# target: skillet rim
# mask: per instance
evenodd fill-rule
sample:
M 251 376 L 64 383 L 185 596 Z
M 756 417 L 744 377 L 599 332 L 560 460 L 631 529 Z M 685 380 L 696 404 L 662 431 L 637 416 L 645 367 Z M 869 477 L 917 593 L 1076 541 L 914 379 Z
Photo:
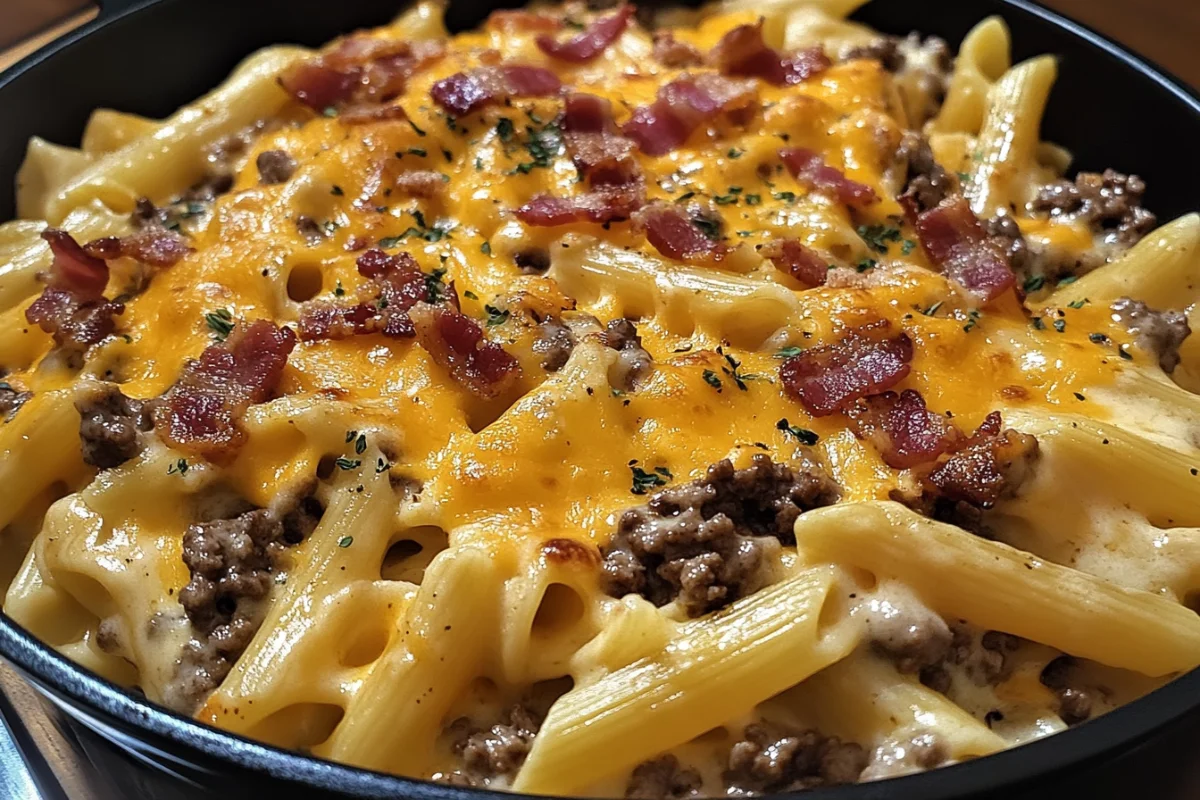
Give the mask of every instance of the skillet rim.
M 416 800 L 514 800 L 528 795 L 455 787 L 353 767 L 261 743 L 176 714 L 112 683 L 66 658 L 0 611 L 0 655 L 68 714 L 115 740 L 122 735 L 134 740 L 140 753 L 148 750 L 177 762 L 183 760 L 150 737 L 183 749 L 189 765 L 195 767 L 194 752 L 209 762 L 224 762 L 260 780 L 267 777 L 302 788 L 361 798 L 407 797 Z M 1094 764 L 1107 755 L 1128 751 L 1200 708 L 1200 667 L 1141 698 L 1075 728 L 978 759 L 917 774 L 877 782 L 806 791 L 805 796 L 820 800 L 882 800 L 896 798 L 935 800 L 980 796 L 1027 787 L 1045 777 Z M 1001 4 L 1034 17 L 1090 45 L 1183 104 L 1200 119 L 1200 94 L 1169 72 L 1084 25 L 1029 0 L 998 0 Z M 168 0 L 107 0 L 99 16 L 0 72 L 0 90 L 94 32 Z M 231 777 L 200 764 L 199 772 Z

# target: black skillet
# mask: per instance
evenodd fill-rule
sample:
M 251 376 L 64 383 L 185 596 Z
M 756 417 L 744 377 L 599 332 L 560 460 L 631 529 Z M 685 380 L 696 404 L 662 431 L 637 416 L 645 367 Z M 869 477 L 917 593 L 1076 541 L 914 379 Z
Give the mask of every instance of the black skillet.
M 58 143 L 77 144 L 88 114 L 98 105 L 160 118 L 216 85 L 242 57 L 262 46 L 289 41 L 316 47 L 339 33 L 388 21 L 404 0 L 107 0 L 100 18 L 29 57 L 0 76 L 0 212 L 0 220 L 14 216 L 12 182 L 30 136 L 39 135 Z M 875 0 L 855 16 L 885 32 L 902 34 L 914 29 L 958 43 L 973 24 L 991 13 L 1003 16 L 1013 32 L 1014 59 L 1050 52 L 1061 56 L 1060 73 L 1045 120 L 1043 136 L 1072 149 L 1079 169 L 1136 171 L 1146 179 L 1148 205 L 1164 220 L 1196 210 L 1196 189 L 1189 181 L 1200 176 L 1200 99 L 1153 66 L 1090 31 L 1024 0 Z M 44 693 L 90 758 L 137 763 L 146 776 L 120 797 L 398 797 L 437 800 L 502 799 L 506 796 L 451 788 L 357 770 L 261 745 L 181 718 L 72 664 L 0 614 L 0 653 Z M 847 800 L 1037 799 L 1135 797 L 1147 800 L 1193 800 L 1200 795 L 1200 669 L 1141 700 L 1063 734 L 976 761 L 892 781 L 807 793 L 805 797 Z M 454 30 L 476 26 L 497 3 L 454 2 L 447 21 Z M 39 776 L 47 774 L 29 740 L 17 729 L 17 741 Z M 41 786 L 46 797 L 64 796 L 47 781 Z

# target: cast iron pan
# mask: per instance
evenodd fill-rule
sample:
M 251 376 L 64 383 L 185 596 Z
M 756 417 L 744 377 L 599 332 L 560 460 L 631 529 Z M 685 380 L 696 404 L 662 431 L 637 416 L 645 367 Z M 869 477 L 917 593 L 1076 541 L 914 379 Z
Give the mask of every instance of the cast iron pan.
M 403 0 L 107 0 L 100 18 L 33 55 L 0 76 L 0 177 L 0 220 L 14 216 L 12 182 L 30 136 L 39 135 L 58 143 L 77 144 L 89 113 L 98 105 L 161 118 L 216 85 L 240 59 L 259 47 L 288 41 L 317 47 L 339 33 L 383 23 L 395 14 Z M 1076 155 L 1075 168 L 1097 170 L 1108 166 L 1142 175 L 1148 185 L 1147 203 L 1164 221 L 1196 209 L 1193 179 L 1200 174 L 1200 99 L 1154 67 L 1090 31 L 1024 0 L 875 0 L 855 16 L 881 30 L 901 35 L 915 29 L 958 43 L 971 26 L 989 13 L 1003 16 L 1013 32 L 1014 61 L 1045 52 L 1061 55 L 1060 73 L 1043 127 L 1044 138 L 1067 145 Z M 1200 797 L 1200 669 L 1138 701 L 1070 731 L 983 759 L 893 781 L 805 793 L 804 797 L 849 800 L 1047 799 L 1080 796 L 1133 796 L 1170 800 Z M 177 781 L 227 796 L 403 797 L 421 800 L 511 800 L 511 795 L 457 789 L 353 769 L 258 744 L 181 718 L 76 666 L 0 614 L 0 653 L 67 713 L 137 759 L 174 775 Z M 452 30 L 475 26 L 495 7 L 518 3 L 455 1 L 448 16 Z

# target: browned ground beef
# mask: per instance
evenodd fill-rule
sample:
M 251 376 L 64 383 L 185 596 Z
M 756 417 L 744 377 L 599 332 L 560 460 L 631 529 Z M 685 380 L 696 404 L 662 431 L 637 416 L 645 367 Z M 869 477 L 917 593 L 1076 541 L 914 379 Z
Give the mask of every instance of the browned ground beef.
M 620 353 L 618 361 L 610 375 L 610 381 L 614 389 L 626 391 L 633 389 L 639 380 L 651 370 L 653 363 L 651 356 L 642 346 L 642 341 L 633 322 L 627 319 L 621 318 L 609 322 L 605 329 L 605 341 L 608 347 Z
M 900 38 L 893 36 L 882 36 L 867 44 L 852 46 L 842 51 L 839 58 L 844 61 L 860 59 L 874 60 L 880 62 L 884 69 L 893 73 L 898 71 L 905 65 L 905 59 L 900 47 Z
M 784 792 L 857 782 L 868 762 L 867 752 L 858 744 L 840 741 L 837 737 L 827 737 L 814 730 L 793 731 L 761 723 L 747 726 L 740 741 L 733 745 L 724 779 L 728 794 L 757 794 L 767 792 Z
M 601 583 L 610 595 L 640 594 L 660 606 L 677 598 L 692 618 L 722 607 L 759 588 L 770 574 L 772 556 L 778 552 L 779 543 L 794 543 L 793 524 L 803 511 L 835 503 L 840 494 L 837 485 L 808 453 L 794 466 L 773 463 L 768 455 L 756 454 L 748 468 L 736 470 L 728 459 L 710 466 L 705 478 L 655 493 L 647 504 L 623 512 L 616 533 L 604 552 Z
M 1179 348 L 1191 332 L 1186 315 L 1182 312 L 1173 310 L 1159 311 L 1148 307 L 1145 303 L 1126 297 L 1117 300 L 1111 307 L 1114 320 L 1124 325 L 1135 338 L 1136 344 L 1157 357 L 1160 366 L 1166 372 L 1171 373 L 1180 361 Z
M 297 231 L 304 239 L 307 245 L 311 247 L 319 245 L 325 238 L 326 234 L 320 223 L 312 217 L 307 215 L 301 215 L 296 218 L 295 222 Z
M 1040 676 L 1041 683 L 1054 692 L 1058 700 L 1060 718 L 1067 724 L 1073 726 L 1085 721 L 1091 717 L 1095 700 L 1092 690 L 1080 686 L 1076 671 L 1077 663 L 1071 656 L 1060 656 L 1047 664 Z
M 575 340 L 569 328 L 558 319 L 550 318 L 543 321 L 539 326 L 539 332 L 532 345 L 532 350 L 542 356 L 542 367 L 549 372 L 556 372 L 565 365 L 574 348 Z
M 912 131 L 907 131 L 903 136 L 896 156 L 898 161 L 907 163 L 905 187 L 900 197 L 907 205 L 911 205 L 918 213 L 934 208 L 941 202 L 958 189 L 957 179 L 942 168 L 935 159 L 928 141 L 924 136 Z
M 950 667 L 955 666 L 961 667 L 967 676 L 978 686 L 996 685 L 1007 679 L 1011 672 L 1012 664 L 1008 656 L 1016 650 L 1021 642 L 1017 637 L 997 631 L 977 632 L 962 624 L 952 627 L 952 638 L 940 659 L 922 666 L 919 672 L 921 682 L 937 691 L 944 693 L 948 691 L 951 685 Z
M 459 718 L 447 728 L 454 738 L 452 746 L 454 753 L 462 759 L 462 768 L 441 776 L 442 781 L 458 785 L 486 786 L 491 779 L 498 777 L 513 777 L 528 755 L 543 718 L 538 713 L 524 704 L 517 704 L 508 709 L 501 721 L 486 728 L 479 727 L 468 718 Z
M 951 629 L 939 615 L 922 607 L 917 609 L 896 608 L 889 614 L 868 613 L 867 618 L 869 638 L 873 649 L 892 660 L 900 672 L 915 674 L 928 667 L 944 660 L 950 650 L 953 639 Z
M 259 183 L 267 185 L 284 183 L 291 178 L 297 167 L 296 161 L 285 150 L 268 150 L 260 153 L 256 159 L 256 165 L 259 175 Z
M 193 627 L 193 638 L 183 650 L 176 676 L 163 694 L 175 710 L 191 711 L 220 684 L 258 630 L 264 612 L 263 601 L 270 592 L 285 549 L 299 543 L 313 531 L 323 511 L 318 501 L 310 495 L 297 501 L 286 511 L 255 509 L 230 518 L 192 524 L 183 536 L 183 559 L 192 577 L 179 594 L 179 601 Z
M 1103 174 L 1086 172 L 1079 173 L 1073 181 L 1062 179 L 1043 186 L 1029 205 L 1029 210 L 1036 213 L 1045 213 L 1052 217 L 1066 217 L 1086 221 L 1102 239 L 1103 243 L 1122 249 L 1130 247 L 1156 226 L 1156 216 L 1141 206 L 1146 184 L 1137 176 L 1123 174 L 1107 168 Z
M 698 796 L 701 786 L 701 777 L 697 771 L 690 768 L 682 767 L 675 756 L 669 754 L 640 764 L 634 769 L 626 786 L 625 797 L 637 800 L 679 800 Z
M 139 455 L 145 445 L 140 434 L 153 429 L 153 420 L 147 403 L 124 396 L 116 384 L 104 383 L 89 390 L 75 401 L 80 417 L 79 433 L 84 462 L 100 469 L 114 468 Z
M 0 382 L 0 422 L 6 422 L 12 419 L 23 404 L 33 397 L 33 393 L 26 391 L 19 391 L 6 382 Z
M 1030 248 L 1017 223 L 1011 215 L 1006 213 L 1002 213 L 989 218 L 984 224 L 986 233 L 1005 255 L 1014 271 L 1019 275 L 1023 276 L 1027 275 L 1031 255 Z
M 918 129 L 939 110 L 945 98 L 953 65 L 952 52 L 945 41 L 935 36 L 923 38 L 915 32 L 905 37 L 883 36 L 865 45 L 848 47 L 840 55 L 841 60 L 870 59 L 878 61 L 885 70 L 896 74 L 899 79 L 916 88 L 923 99 L 917 106 L 908 110 L 917 117 L 909 120 L 910 127 Z

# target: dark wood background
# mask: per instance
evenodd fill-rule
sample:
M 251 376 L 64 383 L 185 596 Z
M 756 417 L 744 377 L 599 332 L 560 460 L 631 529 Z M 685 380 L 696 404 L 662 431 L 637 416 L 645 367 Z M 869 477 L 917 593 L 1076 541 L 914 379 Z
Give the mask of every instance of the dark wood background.
M 1041 0 L 1044 4 L 1101 31 L 1172 72 L 1195 88 L 1200 89 L 1200 0 Z M 0 0 L 0 50 L 9 47 L 90 5 L 89 0 Z M 397 0 L 398 7 L 404 0 Z

